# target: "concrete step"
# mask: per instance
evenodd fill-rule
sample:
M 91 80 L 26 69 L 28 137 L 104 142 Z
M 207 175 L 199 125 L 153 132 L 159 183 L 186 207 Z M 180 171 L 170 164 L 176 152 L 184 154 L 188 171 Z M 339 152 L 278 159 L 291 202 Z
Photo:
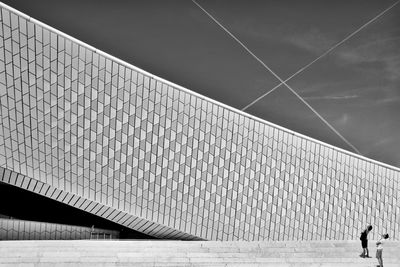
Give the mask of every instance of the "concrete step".
M 280 242 L 247 242 L 185 241 L 107 241 L 89 240 L 61 241 L 0 241 L 0 267 L 7 266 L 32 266 L 36 267 L 53 266 L 286 266 L 317 266 L 322 267 L 335 266 L 364 267 L 377 265 L 377 260 L 373 258 L 364 259 L 358 256 L 361 250 L 359 241 L 340 241 Z M 387 241 L 383 252 L 385 266 L 394 267 L 400 267 L 400 242 Z M 371 256 L 375 256 L 374 242 L 370 241 L 370 250 Z

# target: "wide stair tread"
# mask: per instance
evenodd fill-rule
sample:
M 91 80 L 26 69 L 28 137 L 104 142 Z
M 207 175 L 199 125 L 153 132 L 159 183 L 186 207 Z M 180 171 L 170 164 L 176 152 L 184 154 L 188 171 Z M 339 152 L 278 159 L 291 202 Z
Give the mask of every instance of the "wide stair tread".
M 347 267 L 376 266 L 378 261 L 374 258 L 360 258 L 359 254 L 361 249 L 359 241 L 318 241 L 260 242 L 230 241 L 226 242 L 210 241 L 119 241 L 71 240 L 66 241 L 0 241 L 0 267 L 11 266 L 41 267 L 50 266 L 273 266 L 292 267 L 296 266 L 327 267 Z M 384 248 L 384 262 L 386 267 L 400 267 L 400 242 L 392 241 L 386 241 Z M 371 256 L 375 256 L 374 242 L 370 240 L 370 248 Z

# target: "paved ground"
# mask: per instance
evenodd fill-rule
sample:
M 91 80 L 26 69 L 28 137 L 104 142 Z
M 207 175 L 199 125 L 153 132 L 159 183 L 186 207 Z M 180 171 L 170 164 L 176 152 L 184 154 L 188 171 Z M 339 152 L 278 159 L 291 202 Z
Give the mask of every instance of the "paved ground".
M 291 266 L 334 267 L 371 267 L 377 265 L 377 260 L 373 258 L 365 259 L 359 257 L 360 251 L 359 241 L 324 241 L 302 242 L 225 242 L 203 241 L 110 241 L 79 240 L 75 241 L 0 241 L 0 267 L 9 266 L 39 267 L 46 266 L 190 266 L 267 266 L 287 267 Z M 384 246 L 384 267 L 400 267 L 400 242 L 388 242 Z M 374 242 L 370 240 L 371 255 L 375 257 L 375 249 Z

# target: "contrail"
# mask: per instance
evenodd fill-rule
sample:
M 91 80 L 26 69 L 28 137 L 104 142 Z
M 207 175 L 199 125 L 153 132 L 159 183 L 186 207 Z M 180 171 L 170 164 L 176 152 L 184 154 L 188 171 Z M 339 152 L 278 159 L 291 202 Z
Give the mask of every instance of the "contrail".
M 343 136 L 324 118 L 307 102 L 293 89 L 283 80 L 270 68 L 259 58 L 243 43 L 234 35 L 226 28 L 206 10 L 194 0 L 191 1 L 195 4 L 208 16 L 240 45 L 254 58 L 266 69 L 272 74 L 284 85 L 312 111 L 335 133 L 348 145 L 355 151 L 359 154 L 362 155 L 360 151 L 353 145 Z
M 375 21 L 386 13 L 394 7 L 400 2 L 400 0 L 399 0 L 392 5 L 364 24 L 356 30 L 350 34 L 342 40 L 331 47 L 318 57 L 309 63 L 305 65 L 285 80 L 267 92 L 263 94 L 259 97 L 257 98 L 242 109 L 242 111 L 244 111 L 266 96 L 271 93 L 279 87 L 287 82 L 299 74 L 319 60 L 325 56 L 351 38 L 363 29 Z

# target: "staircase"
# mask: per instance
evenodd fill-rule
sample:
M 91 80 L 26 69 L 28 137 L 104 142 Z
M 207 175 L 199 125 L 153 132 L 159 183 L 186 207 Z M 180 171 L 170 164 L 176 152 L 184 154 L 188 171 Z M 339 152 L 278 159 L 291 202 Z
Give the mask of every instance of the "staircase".
M 0 267 L 9 266 L 33 267 L 56 266 L 170 266 L 267 266 L 287 267 L 291 266 L 324 267 L 371 267 L 377 265 L 374 242 L 370 240 L 370 253 L 373 258 L 364 259 L 359 257 L 361 249 L 359 241 L 335 241 L 269 242 L 247 242 L 187 241 L 158 241 L 153 240 L 137 241 L 105 241 L 90 240 L 58 241 L 0 241 Z M 385 267 L 400 267 L 400 242 L 386 241 L 383 254 Z

